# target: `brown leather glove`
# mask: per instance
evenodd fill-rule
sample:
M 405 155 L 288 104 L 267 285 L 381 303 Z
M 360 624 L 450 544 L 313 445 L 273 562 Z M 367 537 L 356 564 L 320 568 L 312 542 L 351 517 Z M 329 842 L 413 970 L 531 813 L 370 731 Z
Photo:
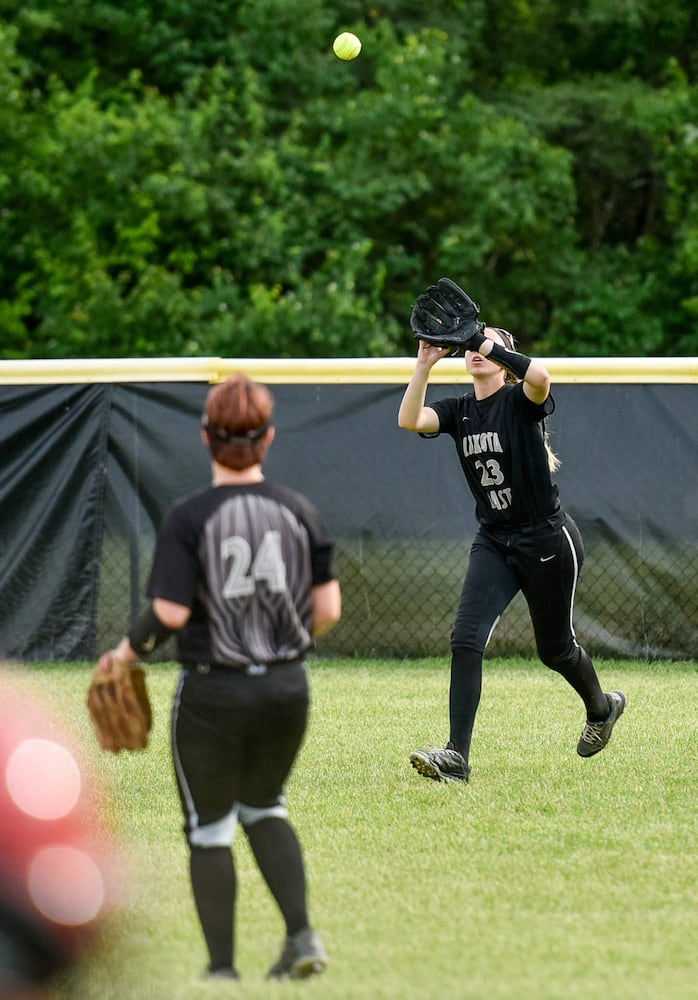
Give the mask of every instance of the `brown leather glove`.
M 147 690 L 144 669 L 139 665 L 129 665 L 108 652 L 101 657 L 92 675 L 87 697 L 87 706 L 101 748 L 116 753 L 123 749 L 132 750 L 145 749 L 148 744 L 148 736 L 152 726 L 152 712 Z

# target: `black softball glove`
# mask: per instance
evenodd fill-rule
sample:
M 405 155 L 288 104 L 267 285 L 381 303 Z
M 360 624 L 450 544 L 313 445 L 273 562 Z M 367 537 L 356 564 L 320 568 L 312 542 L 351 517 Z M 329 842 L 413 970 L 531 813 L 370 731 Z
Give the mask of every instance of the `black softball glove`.
M 438 347 L 451 348 L 451 355 L 462 355 L 467 350 L 477 350 L 484 340 L 483 332 L 486 324 L 477 320 L 480 308 L 455 282 L 448 278 L 440 278 L 437 284 L 429 286 L 426 292 L 418 297 L 412 309 L 410 320 L 410 326 L 416 338 Z

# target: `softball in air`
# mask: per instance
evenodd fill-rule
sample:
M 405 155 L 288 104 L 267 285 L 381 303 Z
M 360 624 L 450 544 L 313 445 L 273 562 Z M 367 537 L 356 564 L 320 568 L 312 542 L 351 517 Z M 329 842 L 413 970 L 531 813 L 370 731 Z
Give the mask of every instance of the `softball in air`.
M 360 39 L 354 34 L 350 32 L 343 32 L 336 37 L 333 43 L 333 50 L 336 56 L 341 59 L 347 61 L 356 58 L 360 53 L 362 46 Z

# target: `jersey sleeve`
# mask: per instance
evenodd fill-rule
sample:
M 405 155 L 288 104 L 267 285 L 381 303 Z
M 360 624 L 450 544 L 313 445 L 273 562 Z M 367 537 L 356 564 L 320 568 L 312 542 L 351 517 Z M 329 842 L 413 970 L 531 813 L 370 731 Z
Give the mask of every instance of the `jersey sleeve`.
M 419 432 L 419 436 L 428 439 L 437 437 L 442 433 L 453 434 L 453 428 L 457 426 L 457 415 L 460 403 L 459 397 L 447 397 L 431 402 L 427 402 L 425 405 L 434 410 L 439 420 L 439 430 L 434 432 Z
M 186 516 L 184 506 L 178 506 L 171 510 L 164 521 L 157 538 L 151 569 L 146 589 L 146 595 L 151 599 L 160 598 L 192 608 L 196 597 L 199 572 L 198 543 L 198 535 L 193 524 Z
M 516 402 L 516 406 L 525 417 L 536 422 L 542 421 L 553 413 L 555 409 L 555 403 L 554 398 L 550 392 L 543 403 L 539 404 L 532 402 L 526 395 L 523 390 L 523 382 L 519 382 L 515 388 L 513 395 Z
M 318 586 L 338 578 L 338 572 L 334 545 L 330 539 L 324 520 L 315 506 L 307 497 L 299 496 L 301 518 L 309 537 L 312 579 L 312 586 Z

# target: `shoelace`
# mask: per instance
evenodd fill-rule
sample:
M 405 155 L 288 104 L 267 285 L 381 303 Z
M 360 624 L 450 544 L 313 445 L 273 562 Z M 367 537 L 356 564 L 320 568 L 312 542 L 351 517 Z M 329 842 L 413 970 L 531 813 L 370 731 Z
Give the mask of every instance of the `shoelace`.
M 586 722 L 581 739 L 590 744 L 602 741 L 602 730 L 605 722 L 599 723 L 592 723 Z

